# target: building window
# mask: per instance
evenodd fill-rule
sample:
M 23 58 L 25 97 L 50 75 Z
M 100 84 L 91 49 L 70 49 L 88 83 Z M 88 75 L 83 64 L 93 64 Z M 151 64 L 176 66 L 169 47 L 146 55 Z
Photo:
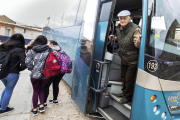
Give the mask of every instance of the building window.
M 26 29 L 23 29 L 23 33 L 26 33 Z
M 8 36 L 9 36 L 10 30 L 10 28 L 9 30 L 6 26 L 5 29 L 5 34 L 3 35 Z

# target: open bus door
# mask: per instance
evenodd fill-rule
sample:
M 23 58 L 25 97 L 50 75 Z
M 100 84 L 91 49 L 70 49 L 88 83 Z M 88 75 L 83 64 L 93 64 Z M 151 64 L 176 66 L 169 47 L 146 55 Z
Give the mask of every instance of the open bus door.
M 92 65 L 91 80 L 89 95 L 89 99 L 87 109 L 87 113 L 89 113 L 93 111 L 96 112 L 98 111 L 102 116 L 108 120 L 115 120 L 120 119 L 125 120 L 130 118 L 131 110 L 132 103 L 122 105 L 118 102 L 122 99 L 116 96 L 117 94 L 123 92 L 121 91 L 122 85 L 121 74 L 121 59 L 118 55 L 117 53 L 118 47 L 117 43 L 108 40 L 108 36 L 111 34 L 116 34 L 115 29 L 116 24 L 118 21 L 117 14 L 122 10 L 127 10 L 131 11 L 132 16 L 131 16 L 134 23 L 139 24 L 140 20 L 142 17 L 142 0 L 125 0 L 127 1 L 121 0 L 117 0 L 111 1 L 109 0 L 105 1 L 101 3 L 101 9 L 100 18 L 98 22 L 97 32 L 95 44 L 93 63 Z
M 72 94 L 71 96 L 74 101 L 81 111 L 85 114 L 87 114 L 86 111 L 87 104 L 88 98 L 89 85 L 91 68 L 92 64 L 93 54 L 94 43 L 95 39 L 94 38 L 96 30 L 97 20 L 97 19 L 99 15 L 100 0 L 85 0 L 87 1 L 84 14 L 84 19 L 82 23 L 81 24 L 81 29 L 79 35 L 79 40 L 77 45 L 77 49 L 75 59 L 74 73 L 72 83 Z M 79 9 L 79 12 L 81 12 L 81 9 Z
M 115 6 L 115 0 L 88 0 L 86 6 L 86 10 L 84 14 L 84 21 L 82 24 L 80 35 L 80 39 L 78 45 L 76 54 L 74 72 L 72 88 L 72 98 L 79 108 L 84 114 L 91 113 L 92 111 L 96 111 L 96 101 L 95 96 L 96 98 L 96 92 L 93 92 L 90 88 L 90 83 L 92 87 L 92 88 L 97 89 L 96 84 L 98 84 L 98 81 L 92 81 L 92 77 L 91 72 L 94 72 L 94 63 L 95 59 L 101 61 L 103 60 L 104 52 L 104 51 L 106 44 L 105 39 L 107 34 L 106 33 L 108 30 L 108 26 L 110 25 L 109 21 L 113 7 L 114 4 Z

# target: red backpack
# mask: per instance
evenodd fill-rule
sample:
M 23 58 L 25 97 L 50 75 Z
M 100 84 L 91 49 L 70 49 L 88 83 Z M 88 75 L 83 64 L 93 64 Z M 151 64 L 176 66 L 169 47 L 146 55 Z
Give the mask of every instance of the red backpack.
M 44 70 L 42 72 L 46 78 L 47 78 L 58 75 L 60 72 L 61 65 L 60 67 L 58 60 L 58 59 L 56 55 L 57 54 L 55 54 L 52 52 L 50 52 L 48 58 L 46 60 Z

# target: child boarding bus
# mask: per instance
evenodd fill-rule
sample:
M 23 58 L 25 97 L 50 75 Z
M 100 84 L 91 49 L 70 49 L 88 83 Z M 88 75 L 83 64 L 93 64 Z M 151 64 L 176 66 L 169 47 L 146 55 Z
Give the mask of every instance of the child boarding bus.
M 108 120 L 176 120 L 180 120 L 180 40 L 180 0 L 62 0 L 62 4 L 57 8 L 57 12 L 53 13 L 50 17 L 49 24 L 44 28 L 43 33 L 49 39 L 56 40 L 62 48 L 70 57 L 73 62 L 73 70 L 71 74 L 66 74 L 63 78 L 72 89 L 72 98 L 81 111 L 86 115 L 93 117 L 103 117 Z M 107 37 L 112 34 L 116 35 L 115 27 L 118 22 L 117 14 L 123 10 L 130 10 L 132 22 L 140 26 L 142 32 L 141 43 L 139 53 L 138 69 L 136 80 L 133 98 L 132 102 L 125 104 L 120 104 L 119 102 L 122 98 L 115 96 L 121 92 L 122 85 L 121 72 L 121 59 L 118 55 L 117 52 L 119 48 L 117 42 L 111 41 Z

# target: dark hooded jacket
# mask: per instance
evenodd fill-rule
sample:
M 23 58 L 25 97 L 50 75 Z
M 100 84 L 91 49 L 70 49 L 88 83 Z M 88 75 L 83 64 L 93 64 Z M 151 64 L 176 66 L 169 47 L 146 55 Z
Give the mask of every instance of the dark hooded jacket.
M 38 79 L 47 79 L 42 73 L 42 72 L 44 68 L 45 62 L 49 54 L 50 50 L 49 46 L 47 45 L 40 45 L 33 47 L 34 48 L 28 50 L 27 55 L 25 61 L 26 67 L 27 65 L 28 70 L 31 70 L 31 75 L 30 73 L 31 78 Z
M 12 53 L 11 53 L 8 64 L 9 68 L 9 72 L 12 73 L 20 74 L 19 73 L 19 72 L 24 70 L 25 68 L 26 70 L 25 59 L 26 55 L 25 54 L 25 50 L 21 48 L 23 47 L 19 46 L 16 46 L 16 47 L 17 50 Z M 7 48 L 6 47 L 5 49 L 3 45 L 0 45 L 0 51 L 7 51 L 12 50 Z M 11 48 L 14 49 L 15 47 Z

